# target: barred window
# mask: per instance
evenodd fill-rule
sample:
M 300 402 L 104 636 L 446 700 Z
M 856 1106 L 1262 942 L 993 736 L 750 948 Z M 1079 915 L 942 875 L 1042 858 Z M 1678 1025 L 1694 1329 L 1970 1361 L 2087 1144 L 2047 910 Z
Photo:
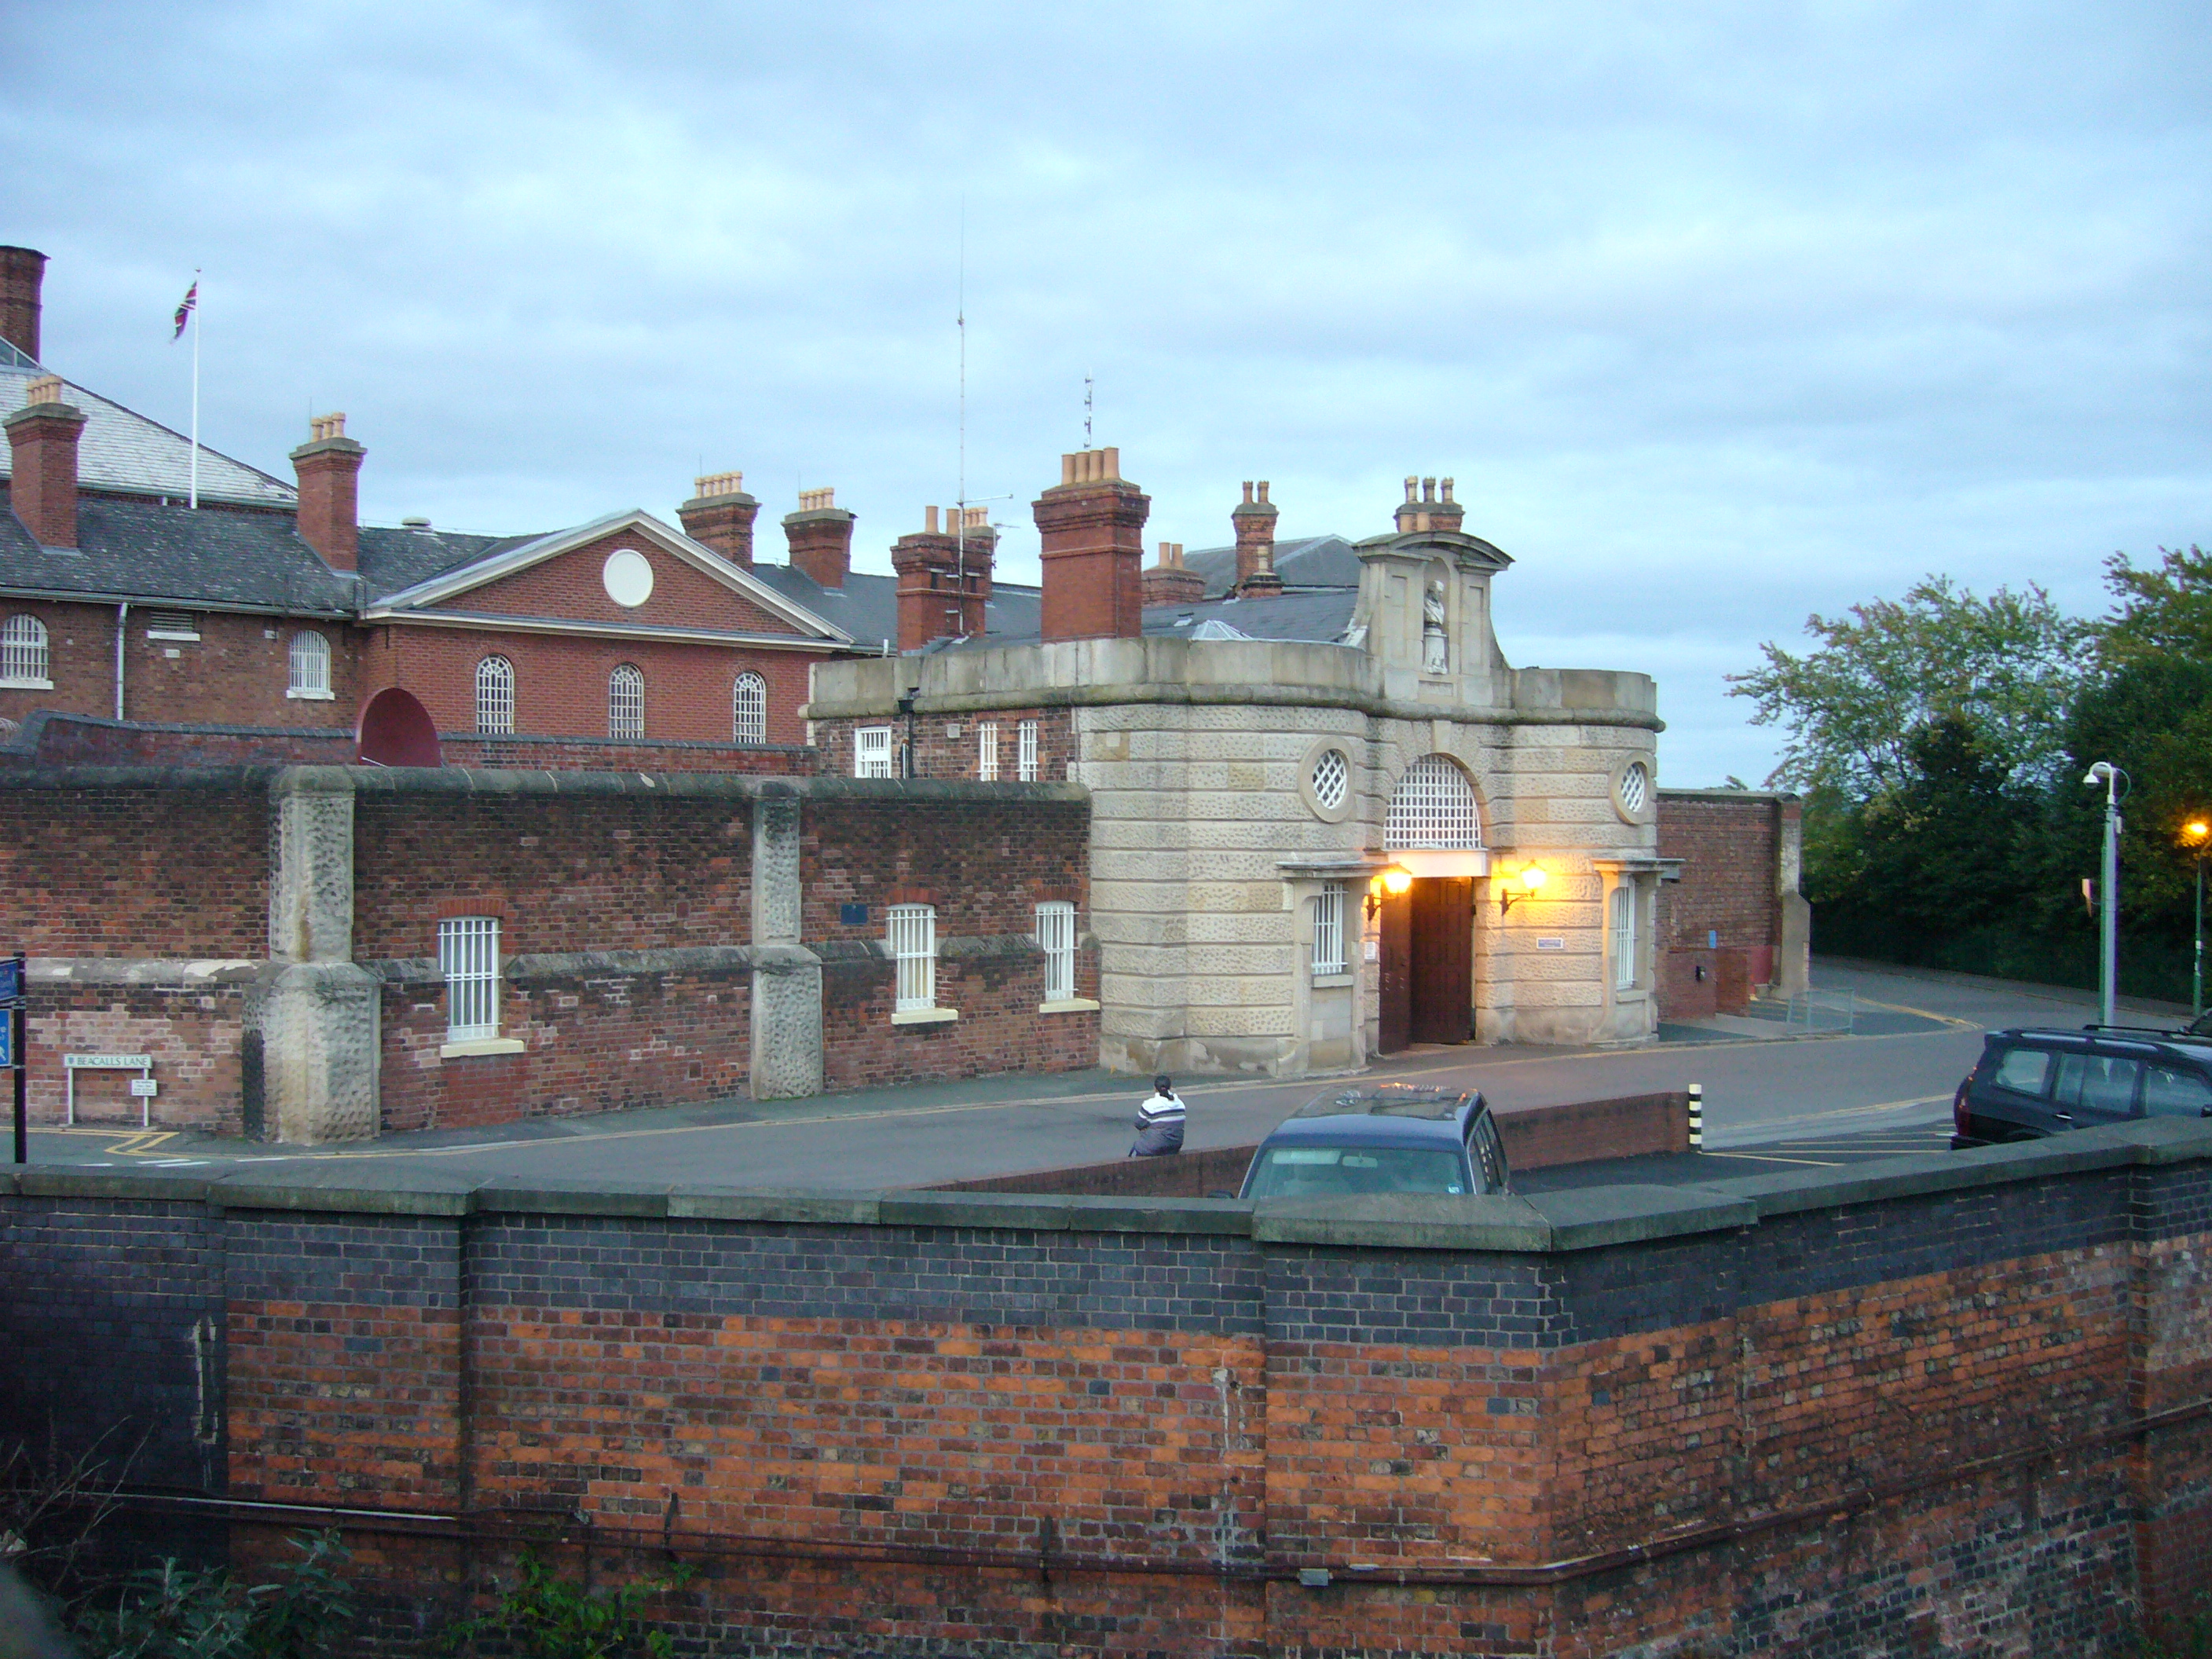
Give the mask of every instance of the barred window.
M 1344 914 L 1346 889 L 1343 882 L 1324 883 L 1314 902 L 1314 927 L 1311 971 L 1315 975 L 1338 975 L 1346 972 Z
M 1388 809 L 1385 829 L 1385 849 L 1471 849 L 1483 847 L 1479 807 L 1471 782 L 1457 765 L 1443 755 L 1431 754 L 1416 762 L 1400 781 Z
M 641 671 L 633 664 L 619 664 L 610 675 L 608 690 L 609 736 L 612 738 L 642 738 L 645 734 L 645 680 Z
M 1039 777 L 1038 738 L 1037 722 L 1034 720 L 1024 720 L 1018 724 L 1018 776 L 1020 781 L 1035 781 Z
M 732 690 L 732 731 L 735 742 L 756 744 L 766 742 L 767 706 L 767 684 L 763 676 L 749 672 L 738 676 Z
M 1637 979 L 1636 896 L 1633 884 L 1624 878 L 1614 889 L 1611 896 L 1611 928 L 1613 958 L 1613 981 L 1616 989 L 1632 989 Z
M 935 1007 L 935 972 L 934 906 L 925 904 L 900 904 L 888 907 L 888 939 L 896 964 L 895 1012 L 902 1012 Z
M 319 697 L 331 695 L 331 651 L 326 639 L 318 632 L 302 629 L 292 635 L 289 650 L 289 691 L 292 695 Z
M 1042 902 L 1036 908 L 1036 942 L 1045 956 L 1044 998 L 1046 1001 L 1068 1000 L 1075 997 L 1075 907 L 1072 902 Z
M 996 722 L 985 722 L 978 724 L 978 777 L 980 781 L 990 781 L 998 780 L 1000 769 L 999 730 Z
M 854 776 L 858 778 L 892 777 L 892 731 L 889 726 L 856 728 L 854 734 Z
M 438 938 L 440 965 L 447 984 L 448 1041 L 459 1042 L 495 1038 L 498 1034 L 500 968 L 499 964 L 500 921 L 494 917 L 462 917 L 441 921 Z
M 515 703 L 515 675 L 512 662 L 501 656 L 493 655 L 482 659 L 477 667 L 475 691 L 476 729 L 478 733 L 494 735 L 512 733 L 514 729 Z
M 47 689 L 51 667 L 48 629 L 38 617 L 25 613 L 10 616 L 0 629 L 0 683 Z

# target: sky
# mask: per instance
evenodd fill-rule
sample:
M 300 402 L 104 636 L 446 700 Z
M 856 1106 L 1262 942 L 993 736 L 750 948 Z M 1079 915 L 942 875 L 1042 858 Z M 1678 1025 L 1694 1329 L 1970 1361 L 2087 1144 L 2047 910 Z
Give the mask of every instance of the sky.
M 798 489 L 830 486 L 857 514 L 856 565 L 887 572 L 890 542 L 963 491 L 1006 526 L 1001 576 L 1036 579 L 1030 502 L 1090 431 L 1153 500 L 1147 539 L 1223 545 L 1243 479 L 1270 479 L 1281 537 L 1382 532 L 1408 473 L 1455 477 L 1469 529 L 1513 556 L 1493 606 L 1510 662 L 1644 671 L 1660 682 L 1663 783 L 1761 782 L 1780 744 L 1723 680 L 1823 615 L 1942 572 L 1978 591 L 2034 581 L 2078 612 L 2103 608 L 2102 559 L 2211 539 L 2212 36 L 2200 4 L 1495 4 L 739 5 L 485 3 L 100 4 L 0 9 L 0 240 L 48 252 L 43 356 L 64 375 L 174 426 L 188 417 L 189 361 L 167 319 L 201 270 L 204 440 L 284 478 L 310 413 L 341 410 L 367 448 L 362 516 L 513 534 L 641 506 L 669 519 L 700 471 L 744 471 L 774 558 Z

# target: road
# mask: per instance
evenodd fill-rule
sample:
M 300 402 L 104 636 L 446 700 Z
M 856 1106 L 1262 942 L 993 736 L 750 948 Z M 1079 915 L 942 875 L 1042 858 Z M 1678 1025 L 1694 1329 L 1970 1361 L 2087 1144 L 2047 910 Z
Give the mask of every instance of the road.
M 41 1132 L 31 1137 L 33 1162 L 198 1175 L 240 1164 L 327 1167 L 351 1160 L 507 1178 L 872 1189 L 1105 1161 L 1125 1152 L 1139 1088 L 1135 1080 L 1092 1073 L 918 1085 L 760 1105 L 744 1103 L 529 1122 L 498 1130 L 395 1135 L 369 1145 L 323 1149 L 252 1148 L 206 1136 Z M 2061 992 L 1822 963 L 1814 971 L 1819 988 L 1856 994 L 1862 1034 L 1785 1040 L 1671 1042 L 1632 1049 L 1563 1052 L 1530 1048 L 1436 1048 L 1391 1058 L 1368 1077 L 1480 1088 L 1501 1110 L 1703 1085 L 1709 1149 L 1759 1147 L 1771 1158 L 1822 1160 L 1794 1150 L 1861 1135 L 1869 1152 L 1943 1144 L 1931 1128 L 1947 1121 L 1951 1091 L 1979 1053 L 1983 1029 L 2014 1024 L 2078 1024 L 2094 1015 L 2088 998 Z M 1192 1149 L 1252 1143 L 1327 1084 L 1194 1079 L 1185 1084 Z

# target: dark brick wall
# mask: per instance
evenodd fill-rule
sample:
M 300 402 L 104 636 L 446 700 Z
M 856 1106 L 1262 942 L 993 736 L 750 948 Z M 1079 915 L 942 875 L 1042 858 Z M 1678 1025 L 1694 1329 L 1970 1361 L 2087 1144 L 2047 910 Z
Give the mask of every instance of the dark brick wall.
M 1061 781 L 1068 779 L 1070 763 L 1076 758 L 1071 712 L 1068 708 L 1011 708 L 981 715 L 915 717 L 913 730 L 917 777 L 975 781 L 981 779 L 979 724 L 996 723 L 999 737 L 998 782 L 1019 781 L 1018 724 L 1033 719 L 1038 726 L 1038 781 Z M 889 715 L 879 718 L 820 720 L 811 723 L 825 776 L 852 776 L 854 765 L 853 729 L 859 726 L 890 726 L 895 751 L 907 741 L 908 721 Z
M 1784 924 L 1777 881 L 1783 829 L 1799 810 L 1795 801 L 1748 792 L 1738 799 L 1725 792 L 1662 792 L 1657 799 L 1658 854 L 1661 858 L 1682 860 L 1680 880 L 1662 883 L 1658 896 L 1657 939 L 1662 1018 L 1693 1018 L 1743 1009 L 1754 987 L 1772 981 Z

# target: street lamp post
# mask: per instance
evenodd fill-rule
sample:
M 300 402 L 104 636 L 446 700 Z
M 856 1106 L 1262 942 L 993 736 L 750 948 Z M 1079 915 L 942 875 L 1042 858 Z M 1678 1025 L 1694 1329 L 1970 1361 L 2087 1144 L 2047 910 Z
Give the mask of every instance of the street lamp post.
M 2106 793 L 2100 880 L 2100 1024 L 2114 1024 L 2117 967 L 2118 872 L 2118 842 L 2120 827 L 2118 784 L 2124 773 L 2108 761 L 2094 763 L 2082 781 L 2087 787 L 2103 783 Z
M 2192 1021 L 2203 1013 L 2203 920 L 2204 861 L 2208 843 L 2212 842 L 2212 821 L 2194 817 L 2183 826 L 2183 841 L 2194 850 L 2196 870 L 2192 972 Z

